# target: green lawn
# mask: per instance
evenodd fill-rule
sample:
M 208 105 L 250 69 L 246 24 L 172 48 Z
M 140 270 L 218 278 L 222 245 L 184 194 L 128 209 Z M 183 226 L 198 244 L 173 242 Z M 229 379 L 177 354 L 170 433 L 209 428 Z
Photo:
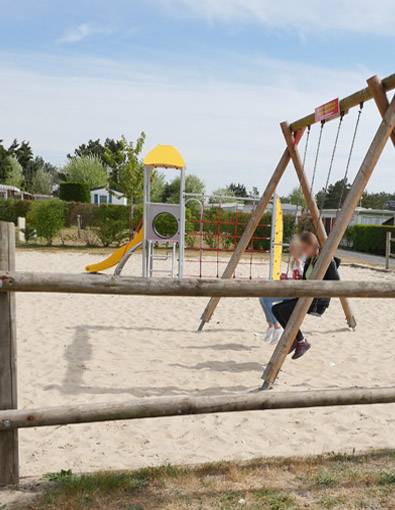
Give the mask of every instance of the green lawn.
M 104 472 L 93 474 L 77 475 L 68 471 L 47 475 L 48 483 L 44 485 L 44 491 L 32 502 L 15 508 L 22 510 L 148 510 L 154 509 L 169 510 L 203 510 L 207 509 L 230 510 L 238 509 L 253 510 L 340 510 L 385 510 L 395 509 L 395 453 L 386 451 L 362 455 L 329 455 L 316 457 L 283 459 L 263 459 L 245 463 L 221 463 L 205 465 L 193 468 L 167 466 L 128 472 Z

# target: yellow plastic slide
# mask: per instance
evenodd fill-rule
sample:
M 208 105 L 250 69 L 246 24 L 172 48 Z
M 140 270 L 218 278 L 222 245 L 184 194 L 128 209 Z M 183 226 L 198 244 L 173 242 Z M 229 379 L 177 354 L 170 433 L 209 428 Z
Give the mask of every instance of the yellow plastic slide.
M 86 266 L 85 270 L 90 273 L 97 273 L 103 271 L 112 267 L 118 264 L 122 258 L 129 250 L 138 248 L 142 242 L 144 238 L 144 231 L 142 226 L 135 234 L 133 238 L 126 244 L 120 247 L 107 258 L 101 262 L 93 264 Z

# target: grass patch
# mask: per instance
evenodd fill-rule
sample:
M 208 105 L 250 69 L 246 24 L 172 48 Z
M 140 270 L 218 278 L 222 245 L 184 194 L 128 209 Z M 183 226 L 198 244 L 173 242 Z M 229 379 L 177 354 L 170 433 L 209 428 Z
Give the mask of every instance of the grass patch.
M 77 474 L 65 470 L 45 476 L 48 483 L 45 490 L 37 501 L 16 507 L 20 510 L 199 510 L 207 509 L 232 510 L 357 510 L 365 509 L 386 510 L 395 507 L 395 458 L 392 452 L 377 452 L 370 455 L 328 456 L 287 459 L 264 459 L 243 463 L 226 463 L 208 464 L 192 468 L 168 465 L 157 468 L 148 468 L 130 472 L 101 472 L 93 474 Z

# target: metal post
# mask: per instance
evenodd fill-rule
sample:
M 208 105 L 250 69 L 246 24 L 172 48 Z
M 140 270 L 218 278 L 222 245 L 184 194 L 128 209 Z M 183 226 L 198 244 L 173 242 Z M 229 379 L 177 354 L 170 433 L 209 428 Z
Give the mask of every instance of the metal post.
M 182 168 L 180 178 L 180 217 L 179 234 L 180 238 L 179 243 L 179 255 L 178 274 L 178 278 L 182 278 L 184 273 L 185 244 L 185 168 Z
M 390 269 L 390 264 L 391 252 L 392 246 L 391 248 L 392 240 L 392 233 L 389 231 L 387 231 L 386 234 L 386 242 L 385 261 L 385 269 L 388 270 Z
M 143 277 L 148 277 L 149 273 L 148 251 L 147 242 L 147 231 L 148 213 L 148 209 L 150 201 L 150 186 L 151 168 L 145 165 L 144 170 L 144 203 L 143 220 L 144 236 L 142 254 L 142 271 Z
M 276 192 L 273 196 L 272 209 L 271 228 L 270 251 L 269 274 L 269 280 L 273 279 L 273 275 L 274 255 L 275 242 L 276 220 L 276 215 L 277 199 L 277 195 Z

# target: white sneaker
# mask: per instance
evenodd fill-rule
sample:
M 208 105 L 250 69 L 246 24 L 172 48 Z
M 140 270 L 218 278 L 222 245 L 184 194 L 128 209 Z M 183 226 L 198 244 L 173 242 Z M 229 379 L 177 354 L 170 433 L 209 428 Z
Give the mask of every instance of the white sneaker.
M 265 342 L 272 342 L 273 334 L 275 331 L 275 329 L 271 326 L 267 329 L 264 339 Z
M 277 344 L 283 333 L 283 328 L 277 328 L 279 329 L 273 328 L 273 332 L 271 340 L 271 344 Z

